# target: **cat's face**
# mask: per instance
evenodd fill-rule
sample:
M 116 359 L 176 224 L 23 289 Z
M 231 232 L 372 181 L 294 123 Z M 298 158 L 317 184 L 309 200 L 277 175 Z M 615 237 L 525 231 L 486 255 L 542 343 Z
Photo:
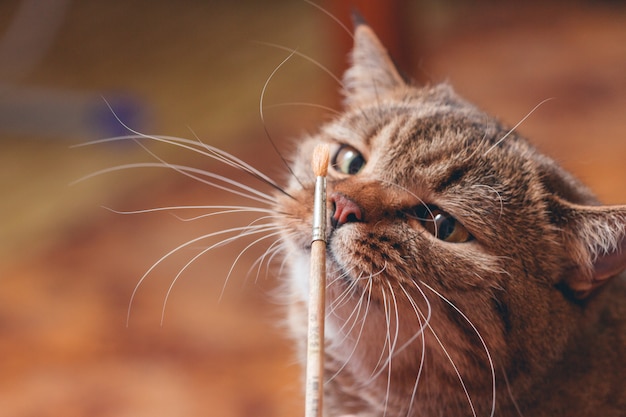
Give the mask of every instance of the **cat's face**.
M 608 256 L 623 247 L 624 209 L 597 209 L 592 194 L 511 130 L 458 97 L 448 86 L 412 87 L 400 77 L 369 28 L 361 25 L 357 30 L 352 66 L 345 75 L 346 111 L 301 143 L 293 165 L 295 177 L 286 191 L 293 197 L 280 196 L 278 207 L 286 215 L 279 221 L 289 248 L 286 256 L 291 268 L 292 318 L 296 323 L 306 307 L 314 179 L 309 165 L 313 148 L 321 142 L 331 145 L 331 164 L 328 175 L 327 335 L 327 377 L 343 382 L 344 401 L 356 397 L 389 410 L 407 410 L 420 389 L 433 382 L 442 393 L 470 393 L 473 399 L 486 392 L 484 404 L 477 400 L 474 406 L 488 410 L 496 382 L 494 366 L 502 367 L 511 379 L 535 372 L 559 354 L 574 327 L 579 302 L 600 283 L 623 268 L 624 258 Z

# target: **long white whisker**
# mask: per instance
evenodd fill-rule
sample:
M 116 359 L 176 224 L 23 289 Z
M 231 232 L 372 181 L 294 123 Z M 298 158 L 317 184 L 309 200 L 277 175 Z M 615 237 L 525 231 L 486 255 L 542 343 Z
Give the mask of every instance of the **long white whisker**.
M 389 336 L 390 343 L 388 349 L 389 356 L 384 363 L 380 364 L 380 368 L 378 372 L 372 377 L 374 379 L 379 375 L 385 370 L 387 366 L 391 366 L 390 364 L 393 357 L 397 354 L 396 347 L 399 336 L 399 315 L 397 305 L 397 300 L 394 292 L 390 282 L 386 281 L 388 288 L 389 286 L 391 296 L 390 305 L 392 300 L 393 302 L 395 313 L 396 325 L 394 337 L 392 343 L 390 333 Z M 389 328 L 389 334 L 392 330 Z
M 342 292 L 339 296 L 335 298 L 330 302 L 329 309 L 330 313 L 334 311 L 346 302 L 351 298 L 351 293 L 358 284 L 358 279 L 350 280 L 350 283 Z M 344 280 L 350 273 L 350 272 L 355 269 L 354 267 L 349 270 L 344 272 L 327 284 L 329 287 L 335 284 L 336 282 Z
M 289 52 L 290 52 L 294 55 L 298 56 L 308 61 L 322 70 L 334 80 L 341 86 L 344 86 L 341 80 L 326 67 L 316 60 L 305 54 L 300 52 L 295 49 L 273 43 L 267 42 L 257 42 L 260 44 L 268 46 Z
M 135 142 L 150 154 L 160 160 L 155 154 L 138 141 L 141 139 L 145 139 L 157 142 L 169 144 L 191 151 L 218 161 L 236 169 L 243 171 L 249 174 L 253 177 L 290 197 L 277 183 L 257 169 L 239 158 L 227 152 L 203 142 L 198 138 L 194 140 L 176 137 L 160 135 L 148 135 L 135 131 L 123 123 L 117 116 L 110 107 L 109 107 L 117 119 L 123 126 L 134 134 L 92 141 L 72 146 L 75 147 L 81 147 L 116 141 L 131 140 Z
M 142 163 L 135 163 L 106 168 L 87 175 L 71 183 L 72 186 L 77 183 L 99 175 L 128 169 L 141 168 L 165 168 L 172 169 L 200 182 L 228 192 L 237 195 L 259 202 L 266 204 L 272 204 L 275 200 L 273 196 L 263 193 L 253 188 L 226 177 L 213 173 L 191 167 L 165 163 L 148 162 Z M 250 192 L 252 194 L 247 194 L 241 191 L 227 187 L 199 177 L 196 175 L 200 175 L 219 180 L 243 190 Z
M 175 164 L 171 164 L 160 157 L 141 142 L 136 141 L 136 143 L 144 149 L 147 153 L 166 166 L 171 168 L 178 172 L 191 178 L 199 181 L 230 192 L 232 193 L 233 190 L 202 179 L 191 173 L 198 173 L 201 175 L 216 179 L 244 190 L 252 194 L 263 196 L 268 199 L 270 203 L 274 201 L 273 197 L 265 193 L 263 193 L 252 187 L 218 174 L 203 170 L 190 167 L 182 166 Z M 276 188 L 286 194 L 280 187 L 276 186 Z
M 342 113 L 328 106 L 318 104 L 314 103 L 302 102 L 285 102 L 283 103 L 279 103 L 265 106 L 266 109 L 295 106 L 309 107 L 321 109 L 332 113 L 338 115 Z
M 202 240 L 225 234 L 230 233 L 249 230 L 251 226 L 242 226 L 219 231 L 206 234 L 190 240 L 176 247 L 168 252 L 156 261 L 141 277 L 135 287 L 131 295 L 127 312 L 126 327 L 129 324 L 132 305 L 138 290 L 150 273 L 166 259 L 175 253 L 189 246 Z M 264 226 L 255 226 L 259 228 Z
M 443 344 L 441 340 L 430 324 L 427 324 L 428 329 L 430 330 L 439 345 L 450 363 L 459 381 L 467 399 L 471 409 L 473 417 L 477 417 L 474 405 L 466 385 L 463 379 L 457 366 L 454 362 L 448 351 Z
M 273 229 L 273 227 L 269 227 L 264 229 L 257 229 L 253 230 L 248 233 L 244 233 L 225 239 L 210 246 L 204 249 L 189 260 L 179 271 L 172 281 L 169 286 L 163 303 L 161 317 L 161 326 L 163 325 L 165 314 L 165 309 L 173 288 L 185 270 L 199 258 L 214 248 L 219 247 L 238 239 L 247 236 L 254 234 L 262 233 Z
M 339 332 L 344 334 L 343 340 L 339 343 L 343 343 L 349 336 L 358 322 L 359 320 L 359 314 L 361 310 L 363 301 L 365 296 L 365 292 L 362 292 L 358 300 L 356 305 L 352 310 L 349 316 L 343 320 L 343 325 L 339 328 Z M 358 280 L 354 280 L 349 286 L 345 288 L 341 295 L 337 298 L 336 302 L 341 298 L 340 304 L 331 305 L 331 311 L 328 313 L 332 313 L 343 304 L 347 303 L 352 297 L 351 293 L 358 284 Z M 351 323 L 350 327 L 348 328 L 349 323 Z
M 450 301 L 445 297 L 433 288 L 424 282 L 420 281 L 424 286 L 434 293 L 440 298 L 453 308 L 472 328 L 480 340 L 489 362 L 491 372 L 492 382 L 492 390 L 493 394 L 492 399 L 492 410 L 490 416 L 494 417 L 496 406 L 496 380 L 495 369 L 491 355 L 489 350 L 482 336 L 478 330 L 469 318 L 457 307 Z
M 391 315 L 389 306 L 386 294 L 384 287 L 380 287 L 382 296 L 384 312 L 386 329 L 385 340 L 378 359 L 376 364 L 369 378 L 369 382 L 370 381 L 374 380 L 376 376 L 380 374 L 380 368 L 384 369 L 384 361 L 385 353 L 391 345 Z
M 253 263 L 249 269 L 248 273 L 249 275 L 256 265 L 258 265 L 257 271 L 256 273 L 255 282 L 258 282 L 263 264 L 264 262 L 266 265 L 266 276 L 269 275 L 269 268 L 275 256 L 279 253 L 282 248 L 282 243 L 281 239 L 277 239 L 271 244 L 257 260 Z
M 379 180 L 381 183 L 389 185 L 393 187 L 398 188 L 407 193 L 416 199 L 420 204 L 424 206 L 430 216 L 434 219 L 434 215 L 431 209 L 427 203 L 420 197 L 416 194 L 407 188 L 393 182 L 384 180 Z M 434 224 L 435 228 L 435 235 L 437 235 L 437 225 L 436 223 Z
M 316 8 L 325 14 L 338 24 L 353 40 L 354 36 L 351 30 L 344 24 L 335 16 L 327 10 L 322 7 L 319 5 L 309 0 L 303 0 L 307 3 L 312 6 Z
M 251 209 L 242 208 L 238 209 L 222 210 L 191 217 L 182 217 L 175 214 L 171 214 L 178 219 L 184 222 L 188 222 L 211 217 L 215 216 L 232 214 L 245 213 L 258 213 L 277 214 L 274 210 L 269 209 L 265 210 L 258 209 Z
M 424 318 L 425 322 L 423 325 L 422 323 L 420 329 L 408 340 L 398 348 L 395 351 L 395 355 L 396 355 L 405 349 L 418 337 L 423 333 L 425 324 L 430 322 L 431 319 L 432 309 L 431 305 L 422 289 L 415 283 L 415 286 L 421 294 L 423 298 L 427 305 L 427 313 L 425 316 L 420 310 L 420 312 Z M 418 305 L 414 305 L 414 301 L 402 285 L 401 287 L 407 297 L 415 309 Z
M 512 403 L 517 412 L 520 417 L 524 417 L 524 416 L 513 394 L 508 377 L 504 368 L 502 368 L 502 371 L 508 393 Z
M 372 376 L 372 380 L 382 373 L 387 365 L 390 366 L 391 359 L 399 352 L 396 348 L 397 343 L 399 338 L 399 327 L 400 323 L 396 297 L 390 282 L 386 281 L 388 287 L 389 287 L 393 303 L 395 310 L 395 320 L 396 325 L 394 337 L 391 344 L 391 335 L 389 334 L 390 345 L 388 346 L 389 356 L 382 365 L 380 361 L 382 357 L 379 359 L 379 363 L 380 367 L 378 371 Z M 408 342 L 403 344 L 403 348 L 410 343 Z M 388 327 L 388 333 L 392 330 Z M 386 263 L 383 271 L 387 265 Z
M 126 129 L 137 136 L 136 138 L 130 137 L 152 155 L 155 155 L 135 139 L 138 137 L 162 142 L 172 144 L 183 147 L 213 158 L 213 155 L 202 152 L 195 148 L 191 148 L 181 144 L 191 144 L 195 145 L 199 144 L 205 149 L 209 150 L 215 155 L 221 156 L 222 158 L 215 158 L 231 165 L 244 170 L 256 177 L 261 179 L 280 191 L 286 194 L 285 191 L 272 180 L 253 167 L 239 159 L 215 147 L 205 144 L 199 140 L 193 141 L 186 139 L 167 136 L 159 136 L 147 135 L 133 129 L 120 119 L 117 114 L 107 100 L 103 98 L 105 103 L 117 121 Z
M 267 127 L 264 114 L 264 100 L 267 88 L 271 80 L 277 72 L 288 60 L 292 58 L 296 51 L 294 50 L 274 69 L 268 77 L 264 84 L 260 95 L 259 102 L 259 113 L 263 128 L 267 138 L 276 153 L 280 158 L 289 172 L 303 188 L 304 188 L 299 178 L 295 174 L 293 170 L 282 155 L 279 150 L 271 136 Z
M 332 380 L 337 377 L 340 373 L 347 365 L 351 360 L 355 353 L 362 336 L 366 322 L 367 317 L 369 312 L 369 308 L 371 303 L 371 295 L 373 282 L 369 279 L 366 289 L 368 290 L 363 292 L 359 300 L 359 310 L 366 292 L 367 294 L 367 301 L 365 305 L 365 310 L 361 322 L 361 326 L 354 342 L 353 348 L 341 367 L 329 378 L 327 382 Z M 355 326 L 358 319 L 358 313 L 355 319 L 354 324 Z M 353 325 L 350 330 L 350 333 L 354 327 Z
M 395 292 L 392 287 L 390 281 L 386 281 L 391 293 L 394 308 L 395 316 L 395 328 L 396 326 L 393 342 L 389 344 L 389 349 L 387 363 L 388 372 L 387 379 L 387 384 L 385 398 L 385 405 L 384 410 L 383 417 L 387 415 L 387 408 L 391 392 L 392 359 L 394 355 L 395 348 L 399 337 L 399 329 L 400 325 L 397 298 L 396 300 Z
M 366 277 L 364 277 L 361 275 L 353 280 L 348 288 L 350 290 L 354 289 L 358 283 L 358 281 L 364 279 L 370 281 L 375 277 L 385 271 L 387 264 L 379 271 Z M 331 304 L 331 310 L 338 306 L 345 300 L 349 299 L 350 291 L 345 290 L 340 297 L 337 297 Z M 332 282 L 338 281 L 348 276 L 356 267 L 352 267 L 349 271 L 345 271 L 334 280 Z
M 531 115 L 541 106 L 547 102 L 552 100 L 555 98 L 547 98 L 542 101 L 538 104 L 525 116 L 514 126 L 501 138 L 483 154 L 486 155 L 501 143 L 511 134 Z
M 242 257 L 247 250 L 261 241 L 278 235 L 282 232 L 277 232 L 271 233 L 256 240 L 247 245 L 238 255 L 233 262 L 226 277 L 219 299 L 221 301 L 225 292 L 226 286 L 228 281 L 229 281 L 233 271 L 240 258 Z M 267 231 L 271 230 L 275 230 L 277 228 L 274 226 L 267 229 Z
M 271 209 L 247 206 L 211 205 L 198 205 L 194 206 L 179 206 L 157 207 L 146 209 L 123 211 L 104 206 L 101 207 L 115 214 L 128 215 L 161 212 L 192 210 L 221 210 L 190 218 L 183 218 L 179 217 L 181 220 L 186 221 L 217 215 L 248 212 L 253 213 L 259 213 L 276 214 L 275 210 Z
M 264 183 L 271 186 L 272 188 L 293 199 L 293 196 L 287 193 L 284 188 L 262 172 L 241 159 L 216 147 L 207 144 L 201 141 L 199 137 L 193 133 L 197 141 L 202 147 L 210 152 L 209 156 L 210 156 L 230 166 L 248 173 L 255 178 Z M 282 160 L 285 160 L 279 154 Z
M 416 397 L 419 383 L 423 370 L 425 362 L 425 354 L 426 350 L 424 330 L 426 325 L 425 323 L 429 323 L 431 311 L 431 307 L 430 303 L 423 292 L 420 290 L 428 307 L 428 318 L 424 317 L 424 321 L 422 321 L 423 314 L 417 305 L 417 304 L 413 298 L 404 287 L 403 285 L 400 285 L 401 290 L 403 291 L 414 311 L 417 319 L 420 325 L 420 329 L 415 334 L 421 336 L 422 342 L 420 364 L 413 388 L 406 415 L 411 415 L 411 411 Z M 410 341 L 415 340 L 412 337 Z M 418 286 L 415 282 L 415 286 L 418 287 Z

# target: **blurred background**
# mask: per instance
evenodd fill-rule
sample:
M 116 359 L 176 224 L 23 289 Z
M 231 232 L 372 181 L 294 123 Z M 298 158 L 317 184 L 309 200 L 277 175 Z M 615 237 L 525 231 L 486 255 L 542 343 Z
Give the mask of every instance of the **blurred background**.
M 119 214 L 102 207 L 123 211 L 182 205 L 241 204 L 240 200 L 167 169 L 129 169 L 77 180 L 106 168 L 155 161 L 152 155 L 131 140 L 75 146 L 135 131 L 195 139 L 225 149 L 280 180 L 286 177 L 282 163 L 266 137 L 265 128 L 284 156 L 297 144 L 297 137 L 332 116 L 331 112 L 304 103 L 340 108 L 337 82 L 312 61 L 295 54 L 271 76 L 263 100 L 264 124 L 259 111 L 261 93 L 267 79 L 294 48 L 340 77 L 351 40 L 341 26 L 317 7 L 301 0 L 179 1 L 2 0 L 0 10 L 0 416 L 301 416 L 300 372 L 281 327 L 281 308 L 275 297 L 280 260 L 257 269 L 254 263 L 270 244 L 261 242 L 237 257 L 254 239 L 215 249 L 175 277 L 190 259 L 217 239 L 203 241 L 182 250 L 154 268 L 137 289 L 127 326 L 127 313 L 132 294 L 145 272 L 167 252 L 202 234 L 250 223 L 251 219 L 235 215 L 184 222 L 202 212 Z M 605 203 L 626 204 L 626 7 L 619 1 L 515 2 L 408 1 L 380 2 L 326 2 L 320 4 L 350 28 L 349 10 L 355 4 L 387 44 L 399 64 L 419 82 L 449 81 L 461 94 L 512 126 L 541 101 L 553 97 L 518 128 L 537 145 L 589 184 Z M 207 169 L 246 181 L 245 177 L 201 156 L 170 145 L 150 144 L 150 149 L 169 162 Z M 174 283 L 161 326 L 162 309 L 169 287 Z

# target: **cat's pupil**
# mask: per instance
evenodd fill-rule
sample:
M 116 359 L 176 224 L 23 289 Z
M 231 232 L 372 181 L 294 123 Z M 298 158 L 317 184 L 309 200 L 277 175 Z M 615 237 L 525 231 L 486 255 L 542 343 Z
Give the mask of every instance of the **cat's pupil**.
M 453 235 L 456 225 L 456 221 L 453 217 L 447 216 L 439 212 L 435 217 L 434 222 L 436 226 L 436 236 L 442 240 L 446 240 Z
M 362 154 L 357 150 L 351 146 L 343 144 L 335 154 L 331 162 L 334 169 L 344 174 L 350 175 L 354 175 L 361 171 L 366 162 Z

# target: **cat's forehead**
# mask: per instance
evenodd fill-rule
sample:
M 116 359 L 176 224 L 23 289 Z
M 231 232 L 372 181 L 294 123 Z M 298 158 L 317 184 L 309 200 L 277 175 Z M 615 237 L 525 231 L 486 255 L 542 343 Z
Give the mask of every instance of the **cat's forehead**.
M 449 86 L 443 84 L 434 87 L 426 88 L 416 88 L 410 87 L 386 96 L 382 96 L 377 100 L 348 110 L 337 120 L 324 128 L 324 133 L 337 142 L 364 146 L 368 148 L 385 147 L 392 145 L 401 146 L 401 143 L 394 143 L 399 138 L 417 138 L 421 135 L 428 136 L 432 139 L 438 139 L 447 133 L 451 133 L 448 142 L 459 138 L 455 133 L 467 128 L 483 127 L 490 135 L 496 122 L 472 105 L 458 97 Z
M 426 90 L 409 89 L 402 93 L 346 112 L 343 116 L 323 129 L 324 137 L 339 144 L 348 144 L 358 149 L 372 163 L 392 163 L 396 165 L 419 166 L 426 166 L 471 155 L 477 160 L 486 155 L 497 141 L 507 135 L 507 145 L 520 140 L 515 134 L 511 134 L 494 119 L 458 97 L 449 89 L 434 88 Z M 505 145 L 504 148 L 493 152 L 494 155 L 505 153 L 515 149 Z
M 347 144 L 357 149 L 367 162 L 362 173 L 368 178 L 391 182 L 413 190 L 424 189 L 437 193 L 446 191 L 453 185 L 466 186 L 479 184 L 492 186 L 502 190 L 527 189 L 540 179 L 535 175 L 539 168 L 536 150 L 515 132 L 503 126 L 494 118 L 456 96 L 452 90 L 445 86 L 419 90 L 411 88 L 391 97 L 382 98 L 376 102 L 349 110 L 341 117 L 323 129 L 323 137 L 339 146 Z

